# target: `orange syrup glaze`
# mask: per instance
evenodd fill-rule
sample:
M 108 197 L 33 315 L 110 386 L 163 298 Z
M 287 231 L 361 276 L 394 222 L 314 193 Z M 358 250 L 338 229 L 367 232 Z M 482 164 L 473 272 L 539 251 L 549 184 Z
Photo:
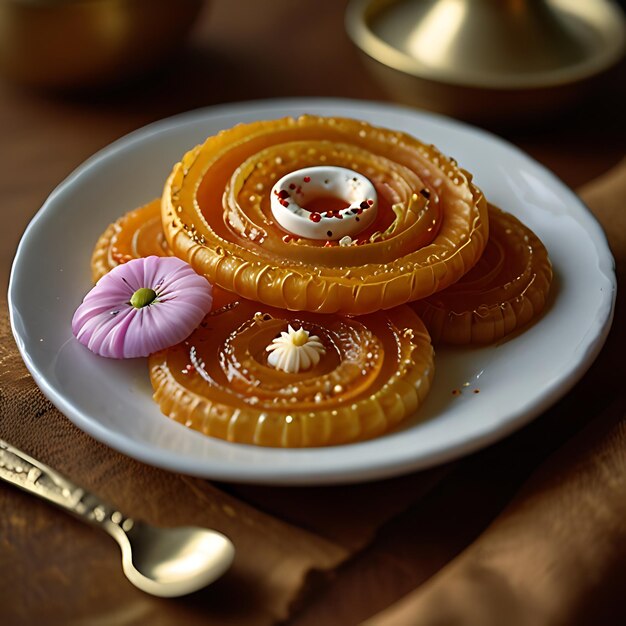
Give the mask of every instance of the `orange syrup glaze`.
M 477 262 L 487 240 L 488 224 L 485 199 L 466 173 L 437 151 L 402 133 L 373 127 L 354 120 L 307 116 L 241 125 L 215 135 L 186 154 L 170 175 L 163 194 L 163 225 L 168 242 L 177 255 L 185 259 L 212 282 L 243 297 L 282 309 L 362 314 L 388 308 L 429 295 L 455 282 Z M 383 206 L 377 232 L 359 234 L 357 246 L 329 245 L 288 236 L 272 221 L 267 195 L 275 182 L 287 171 L 322 163 L 349 167 L 369 178 L 392 211 Z
M 485 250 L 475 267 L 452 286 L 430 297 L 412 304 L 425 323 L 435 343 L 439 342 L 453 344 L 481 344 L 492 343 L 520 328 L 538 316 L 545 307 L 552 278 L 552 269 L 545 247 L 532 231 L 513 216 L 489 204 L 490 236 Z
M 135 258 L 150 256 L 165 256 L 170 254 L 163 232 L 161 220 L 161 200 L 157 198 L 145 205 L 127 213 L 111 224 L 107 228 L 98 240 L 94 248 L 91 261 L 92 278 L 95 283 L 114 267 Z
M 185 342 L 149 357 L 150 373 L 157 401 L 166 415 L 205 434 L 241 443 L 283 447 L 299 447 L 340 444 L 380 435 L 414 413 L 428 391 L 433 372 L 433 354 L 428 335 L 418 317 L 406 306 L 387 313 L 376 313 L 357 319 L 334 315 L 320 315 L 309 313 L 289 313 L 242 300 L 206 316 L 201 327 Z M 327 352 L 319 363 L 308 370 L 292 374 L 276 370 L 268 365 L 265 347 L 290 324 L 319 336 Z
M 340 198 L 328 197 L 322 197 L 318 198 L 313 198 L 302 207 L 310 212 L 322 213 L 342 210 L 348 207 L 350 205 Z

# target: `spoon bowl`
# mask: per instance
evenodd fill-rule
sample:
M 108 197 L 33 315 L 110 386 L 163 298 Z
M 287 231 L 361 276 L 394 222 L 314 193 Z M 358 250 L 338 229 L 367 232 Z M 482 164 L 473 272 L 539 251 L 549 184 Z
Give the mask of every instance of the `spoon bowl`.
M 235 551 L 232 542 L 222 534 L 216 531 L 195 527 L 159 528 L 143 523 L 135 523 L 129 531 L 111 533 L 121 546 L 124 573 L 135 586 L 150 594 L 163 597 L 173 597 L 187 594 L 207 586 L 223 575 L 232 563 Z
M 121 547 L 123 570 L 130 582 L 143 591 L 156 596 L 171 597 L 189 594 L 215 581 L 229 568 L 234 558 L 235 550 L 231 540 L 216 530 L 194 527 L 159 528 L 124 516 L 119 510 L 104 502 L 97 496 L 79 487 L 56 471 L 0 439 L 0 479 L 10 483 L 58 506 L 83 520 L 100 527 L 111 535 Z

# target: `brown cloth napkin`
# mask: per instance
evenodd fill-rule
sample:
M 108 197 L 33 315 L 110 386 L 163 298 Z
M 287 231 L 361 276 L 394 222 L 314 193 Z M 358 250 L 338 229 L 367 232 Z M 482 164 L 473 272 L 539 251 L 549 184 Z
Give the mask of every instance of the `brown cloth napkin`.
M 238 550 L 232 570 L 216 584 L 183 599 L 165 600 L 144 595 L 124 580 L 116 547 L 106 535 L 8 486 L 0 485 L 0 621 L 8 624 L 133 625 L 208 624 L 264 625 L 282 622 L 297 625 L 355 624 L 368 618 L 371 624 L 493 625 L 619 624 L 626 616 L 619 588 L 626 575 L 626 449 L 624 412 L 622 297 L 612 333 L 598 361 L 576 389 L 532 425 L 498 445 L 455 464 L 386 481 L 350 486 L 299 489 L 217 484 L 152 468 L 116 453 L 78 430 L 43 397 L 23 366 L 9 331 L 4 302 L 0 319 L 0 436 L 105 498 L 130 515 L 159 525 L 196 524 L 216 528 L 232 538 Z M 625 221 L 626 163 L 582 192 L 607 231 L 622 279 L 626 266 L 626 234 Z
M 605 348 L 597 362 L 567 400 L 574 419 L 585 418 L 590 424 L 542 465 L 494 522 L 473 544 L 429 581 L 386 610 L 364 623 L 373 626 L 390 626 L 399 624 L 484 626 L 611 625 L 626 624 L 626 602 L 623 595 L 626 585 L 626 395 L 623 378 L 626 343 L 624 321 L 626 298 L 618 291 L 615 320 Z M 626 167 L 625 160 L 610 173 L 581 190 L 581 194 L 605 229 L 616 261 L 618 284 L 622 284 L 626 275 Z M 577 410 L 575 402 L 581 402 L 584 408 Z M 561 403 L 549 413 L 560 411 Z

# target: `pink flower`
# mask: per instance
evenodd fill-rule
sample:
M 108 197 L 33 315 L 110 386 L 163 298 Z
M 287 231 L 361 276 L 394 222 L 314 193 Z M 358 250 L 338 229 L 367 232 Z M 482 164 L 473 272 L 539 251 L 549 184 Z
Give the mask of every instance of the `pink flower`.
M 197 327 L 212 305 L 212 286 L 204 277 L 200 276 L 185 262 L 175 257 L 161 257 L 151 256 L 132 260 L 116 267 L 100 279 L 96 285 L 85 297 L 73 316 L 72 331 L 79 341 L 96 354 L 111 358 L 129 358 L 146 356 L 182 341 Z

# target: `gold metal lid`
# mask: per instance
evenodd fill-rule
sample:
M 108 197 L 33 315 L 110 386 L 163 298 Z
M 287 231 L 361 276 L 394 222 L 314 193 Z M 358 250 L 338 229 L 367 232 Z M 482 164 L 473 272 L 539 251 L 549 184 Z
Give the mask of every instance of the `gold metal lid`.
M 623 56 L 626 38 L 623 14 L 617 6 L 605 0 L 352 0 L 347 8 L 346 23 L 347 31 L 354 42 L 363 52 L 383 65 L 410 76 L 449 85 L 491 89 L 517 90 L 542 88 L 573 83 L 603 72 Z

